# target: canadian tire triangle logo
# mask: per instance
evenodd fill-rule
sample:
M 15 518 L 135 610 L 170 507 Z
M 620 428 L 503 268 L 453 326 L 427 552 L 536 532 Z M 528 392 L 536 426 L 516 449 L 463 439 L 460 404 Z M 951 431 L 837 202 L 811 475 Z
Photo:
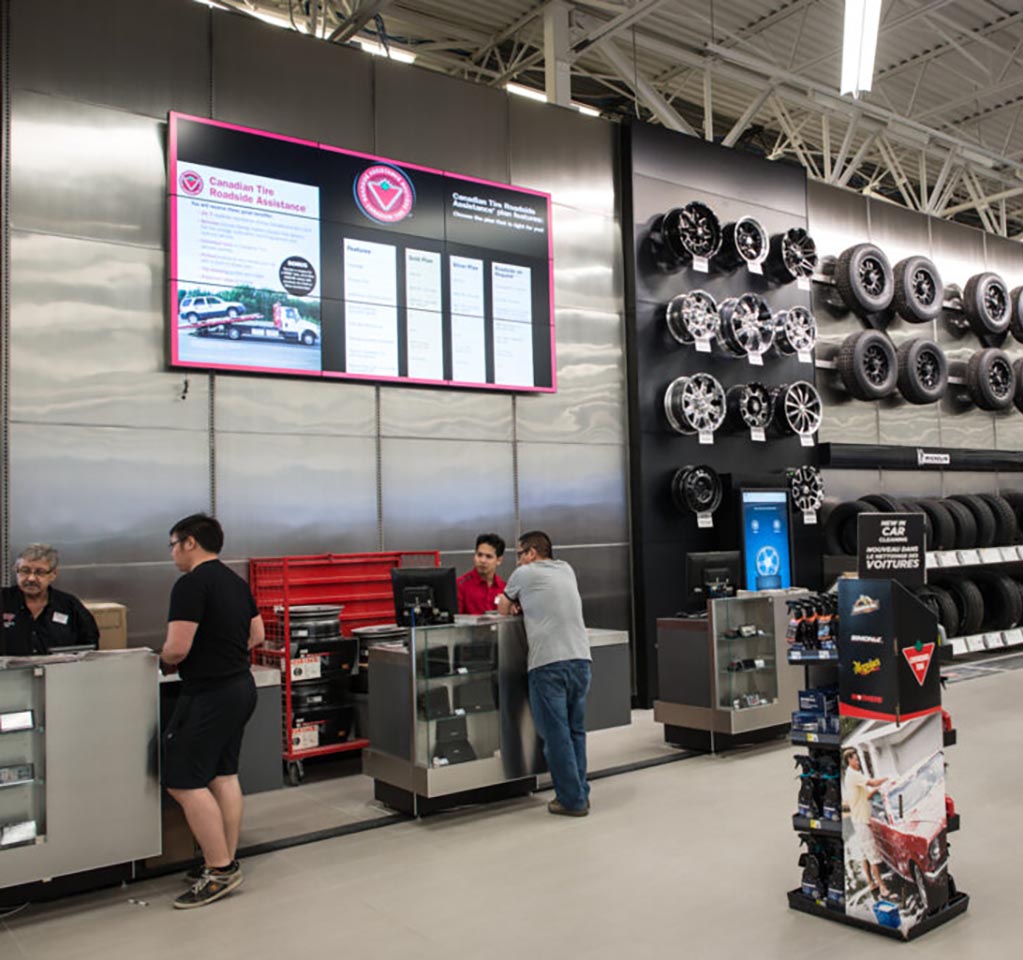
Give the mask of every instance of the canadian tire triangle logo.
M 922 644 L 919 650 L 915 646 L 903 648 L 902 652 L 906 659 L 919 685 L 923 687 L 932 659 L 936 644 L 933 642 Z

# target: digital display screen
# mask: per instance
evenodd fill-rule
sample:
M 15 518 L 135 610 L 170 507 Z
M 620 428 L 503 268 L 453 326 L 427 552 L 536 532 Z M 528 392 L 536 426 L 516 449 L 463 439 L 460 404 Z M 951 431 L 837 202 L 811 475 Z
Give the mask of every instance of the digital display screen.
M 170 366 L 521 391 L 554 391 L 555 383 L 550 195 L 171 112 L 169 119 Z
M 784 490 L 742 490 L 741 505 L 744 573 L 746 590 L 784 589 L 792 586 L 791 567 L 791 553 L 788 520 L 788 493 Z

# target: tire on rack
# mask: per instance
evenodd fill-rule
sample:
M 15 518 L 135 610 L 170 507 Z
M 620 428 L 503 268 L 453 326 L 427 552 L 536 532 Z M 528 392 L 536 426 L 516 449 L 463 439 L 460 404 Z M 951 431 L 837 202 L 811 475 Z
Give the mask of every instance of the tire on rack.
M 718 336 L 720 325 L 717 303 L 712 295 L 703 290 L 693 290 L 672 298 L 665 307 L 665 320 L 669 333 L 676 342 L 687 346 L 697 340 L 711 341 Z
M 970 578 L 955 578 L 941 583 L 950 594 L 955 602 L 959 619 L 959 631 L 961 635 L 969 635 L 977 633 L 981 628 L 984 616 L 984 600 L 983 595 L 977 585 Z
M 726 270 L 731 270 L 746 264 L 762 264 L 769 252 L 769 238 L 763 226 L 755 218 L 746 216 L 723 227 L 721 246 L 715 258 L 717 265 Z
M 981 626 L 981 631 L 1012 629 L 1023 617 L 1023 603 L 1017 583 L 1008 575 L 987 571 L 976 573 L 973 578 L 983 598 L 983 615 Z
M 890 395 L 896 388 L 898 377 L 897 354 L 894 346 L 886 334 L 875 330 L 866 330 L 849 335 L 842 343 L 836 358 L 837 370 L 848 393 L 857 399 L 868 401 L 881 399 Z
M 820 395 L 812 384 L 806 381 L 798 381 L 774 388 L 771 392 L 774 405 L 774 428 L 783 436 L 813 436 L 819 430 L 822 418 L 822 403 Z
M 671 480 L 671 493 L 673 502 L 678 510 L 683 513 L 713 513 L 720 505 L 723 494 L 722 483 L 716 471 L 708 465 L 689 465 L 676 470 Z
M 1018 358 L 1013 363 L 1012 367 L 1016 380 L 1016 388 L 1013 397 L 1013 403 L 1018 411 L 1023 412 L 1023 358 Z
M 977 496 L 985 502 L 995 517 L 996 535 L 993 546 L 1005 546 L 1015 543 L 1018 535 L 1018 523 L 1016 513 L 1012 505 L 1000 495 L 983 493 Z
M 899 261 L 894 268 L 894 287 L 892 303 L 896 313 L 909 323 L 923 323 L 937 318 L 941 314 L 944 291 L 942 280 L 934 263 L 924 256 L 912 256 Z
M 1010 294 L 1005 282 L 998 274 L 991 272 L 983 272 L 970 277 L 962 291 L 963 310 L 972 331 L 979 337 L 1004 334 L 1009 328 L 1011 317 L 1011 307 Z
M 874 511 L 888 513 L 901 512 L 903 508 L 902 502 L 893 497 L 883 494 L 872 494 L 859 498 L 861 501 L 870 504 Z
M 971 398 L 978 408 L 990 411 L 1005 409 L 1014 403 L 1017 386 L 1017 376 L 1009 357 L 1003 350 L 996 348 L 985 348 L 974 352 L 965 366 L 965 378 L 967 389 Z
M 927 498 L 920 498 L 915 502 L 929 517 L 933 534 L 932 549 L 943 550 L 954 550 L 956 529 L 952 517 L 944 504 L 935 499 Z
M 1014 338 L 1019 342 L 1023 342 L 1023 286 L 1017 286 L 1010 291 L 1010 314 L 1009 331 Z
M 797 227 L 772 237 L 768 254 L 764 262 L 764 271 L 766 276 L 779 283 L 787 283 L 799 279 L 809 278 L 817 268 L 818 256 L 815 243 L 805 229 Z
M 990 505 L 978 496 L 969 494 L 958 494 L 948 498 L 965 506 L 973 515 L 977 528 L 977 532 L 975 544 L 976 548 L 986 548 L 995 545 L 997 535 L 996 524 L 996 517 Z
M 925 550 L 933 550 L 938 548 L 935 545 L 935 535 L 933 527 L 931 523 L 929 514 L 913 499 L 909 498 L 905 498 L 900 501 L 900 507 L 902 512 L 919 513 L 923 515 L 923 521 L 925 545 Z
M 726 391 L 726 416 L 725 427 L 736 432 L 757 428 L 765 429 L 770 425 L 774 410 L 771 391 L 762 383 L 753 382 L 745 384 L 737 384 Z
M 927 404 L 935 402 L 943 396 L 947 388 L 948 376 L 948 362 L 944 352 L 933 340 L 922 338 L 912 338 L 903 342 L 897 349 L 897 387 L 904 399 L 913 404 Z
M 1015 513 L 1017 521 L 1017 540 L 1023 538 L 1023 492 L 1011 490 L 1002 490 L 999 495 L 1011 506 Z
M 950 549 L 960 550 L 973 548 L 977 546 L 977 524 L 972 512 L 961 503 L 951 498 L 945 498 L 941 503 L 952 518 L 955 531 L 954 544 Z
M 839 295 L 850 310 L 859 316 L 882 313 L 891 305 L 894 293 L 894 278 L 892 269 L 886 256 L 880 248 L 871 243 L 858 243 L 842 252 L 835 265 L 834 278 Z
M 873 511 L 870 505 L 860 500 L 841 502 L 831 509 L 824 521 L 825 552 L 830 555 L 855 555 L 857 546 L 857 518 L 860 513 Z
M 939 622 L 944 628 L 948 637 L 958 636 L 959 626 L 959 615 L 954 599 L 946 588 L 930 584 L 917 590 L 915 595 L 936 613 Z

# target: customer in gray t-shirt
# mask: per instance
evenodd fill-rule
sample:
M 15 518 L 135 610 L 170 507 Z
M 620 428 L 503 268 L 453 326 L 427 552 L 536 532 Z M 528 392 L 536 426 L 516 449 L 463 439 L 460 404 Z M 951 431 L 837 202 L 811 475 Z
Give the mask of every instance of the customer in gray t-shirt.
M 553 559 L 550 538 L 541 531 L 531 531 L 518 538 L 518 566 L 509 579 L 497 606 L 502 614 L 523 614 L 528 647 L 528 683 L 531 707 L 537 731 L 542 738 L 557 798 L 547 805 L 551 813 L 584 817 L 589 812 L 589 787 L 586 781 L 585 703 L 591 679 L 591 658 L 577 582 L 573 569 L 563 561 Z

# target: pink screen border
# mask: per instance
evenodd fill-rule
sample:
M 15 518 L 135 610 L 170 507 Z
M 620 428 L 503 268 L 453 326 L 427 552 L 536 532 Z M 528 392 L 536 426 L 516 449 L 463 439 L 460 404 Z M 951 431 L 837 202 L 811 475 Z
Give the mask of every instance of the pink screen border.
M 545 192 L 451 172 L 342 148 L 329 144 L 297 138 L 249 127 L 172 111 L 168 115 L 169 134 L 168 153 L 168 193 L 170 244 L 170 342 L 172 367 L 220 370 L 241 373 L 260 373 L 301 376 L 307 378 L 351 380 L 366 382 L 423 385 L 522 393 L 554 393 L 557 389 L 557 375 L 554 298 L 552 195 Z M 548 279 L 551 375 L 551 387 L 545 387 L 423 379 L 355 374 L 332 371 L 315 372 L 294 369 L 191 362 L 179 360 L 177 331 L 172 319 L 177 315 L 178 288 L 177 269 L 177 248 L 178 234 L 176 198 L 178 156 L 177 139 L 179 120 L 236 131 L 397 166 L 402 168 L 444 176 L 464 182 L 485 185 L 543 198 L 547 209 Z

